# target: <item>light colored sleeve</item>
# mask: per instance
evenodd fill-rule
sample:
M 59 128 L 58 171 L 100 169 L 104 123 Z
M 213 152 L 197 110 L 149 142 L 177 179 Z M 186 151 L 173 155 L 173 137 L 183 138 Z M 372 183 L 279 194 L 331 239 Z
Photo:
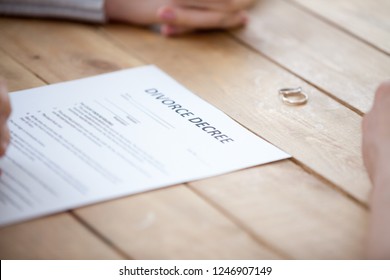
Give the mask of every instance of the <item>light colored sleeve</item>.
M 94 22 L 105 22 L 106 18 L 104 10 L 104 0 L 0 0 L 0 14 L 4 15 L 25 16 L 36 17 L 63 18 L 63 19 L 78 20 Z

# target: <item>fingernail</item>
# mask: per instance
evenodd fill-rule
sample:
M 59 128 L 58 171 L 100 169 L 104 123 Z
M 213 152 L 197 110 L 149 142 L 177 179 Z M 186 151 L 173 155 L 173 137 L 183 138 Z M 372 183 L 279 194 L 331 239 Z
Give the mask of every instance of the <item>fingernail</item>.
M 164 9 L 160 14 L 160 17 L 165 20 L 174 20 L 176 16 L 174 10 L 169 8 Z
M 244 23 L 244 25 L 248 23 L 249 19 L 248 15 L 245 14 L 241 16 L 241 21 L 243 25 Z
M 6 150 L 8 148 L 9 144 L 9 142 L 7 141 L 3 141 L 1 145 L 2 150 Z
M 2 143 L 0 149 L 0 157 L 4 156 L 7 149 L 8 144 L 6 143 Z
M 161 31 L 162 35 L 167 36 L 171 36 L 176 34 L 176 28 L 173 26 L 169 25 L 165 25 L 161 27 Z
M 0 137 L 4 139 L 1 139 L 1 145 L 0 147 L 2 151 L 5 151 L 8 147 L 10 143 L 9 133 L 8 135 L 7 133 L 8 137 Z

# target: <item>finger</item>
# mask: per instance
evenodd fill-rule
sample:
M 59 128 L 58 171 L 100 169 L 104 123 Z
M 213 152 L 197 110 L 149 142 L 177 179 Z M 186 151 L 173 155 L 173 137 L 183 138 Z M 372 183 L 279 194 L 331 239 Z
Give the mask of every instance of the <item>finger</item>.
M 9 116 L 11 112 L 11 108 L 10 101 L 7 89 L 6 84 L 4 81 L 0 81 L 0 121 L 5 121 Z
M 222 11 L 229 12 L 237 11 L 241 10 L 246 9 L 255 1 L 253 0 L 173 0 L 172 3 L 179 6 L 192 8 L 205 9 Z
M 5 125 L 3 125 L 1 130 L 0 131 L 0 157 L 4 155 L 8 146 L 10 142 L 10 135 L 9 128 Z
M 10 133 L 8 128 L 6 124 L 6 122 L 11 112 L 11 109 L 9 97 L 7 89 L 6 84 L 4 81 L 0 80 L 0 156 L 3 156 L 10 141 Z
M 383 96 L 390 96 L 390 80 L 383 82 L 378 88 L 376 91 L 375 100 L 378 100 L 383 98 Z
M 170 37 L 175 36 L 183 35 L 191 32 L 195 30 L 194 29 L 185 27 L 171 25 L 165 24 L 160 27 L 160 31 L 162 35 Z
M 177 7 L 172 7 L 168 6 L 160 9 L 157 14 L 159 19 L 164 23 L 171 25 L 189 28 L 199 29 L 212 28 L 226 28 L 237 27 L 242 25 L 246 23 L 247 19 L 246 12 L 243 11 L 231 13 L 227 13 L 218 11 L 210 10 L 202 10 L 189 8 Z

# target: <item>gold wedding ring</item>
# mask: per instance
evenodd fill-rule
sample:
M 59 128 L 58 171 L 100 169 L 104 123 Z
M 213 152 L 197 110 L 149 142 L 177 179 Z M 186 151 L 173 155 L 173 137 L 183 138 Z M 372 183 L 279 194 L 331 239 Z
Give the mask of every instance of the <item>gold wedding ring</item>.
M 303 92 L 301 87 L 296 87 L 298 88 L 284 88 L 279 90 L 279 94 L 283 102 L 284 103 L 288 105 L 298 106 L 299 105 L 303 105 L 307 103 L 308 101 L 308 96 L 307 94 Z

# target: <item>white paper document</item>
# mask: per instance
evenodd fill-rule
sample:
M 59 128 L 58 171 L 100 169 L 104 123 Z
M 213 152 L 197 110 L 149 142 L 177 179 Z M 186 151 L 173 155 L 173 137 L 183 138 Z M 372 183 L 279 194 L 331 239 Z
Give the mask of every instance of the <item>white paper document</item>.
M 12 139 L 7 155 L 0 160 L 0 226 L 44 215 L 66 210 L 92 203 L 162 187 L 217 175 L 289 157 L 287 154 L 245 129 L 220 111 L 190 92 L 156 67 L 146 66 L 89 78 L 11 93 L 13 111 L 9 124 Z

